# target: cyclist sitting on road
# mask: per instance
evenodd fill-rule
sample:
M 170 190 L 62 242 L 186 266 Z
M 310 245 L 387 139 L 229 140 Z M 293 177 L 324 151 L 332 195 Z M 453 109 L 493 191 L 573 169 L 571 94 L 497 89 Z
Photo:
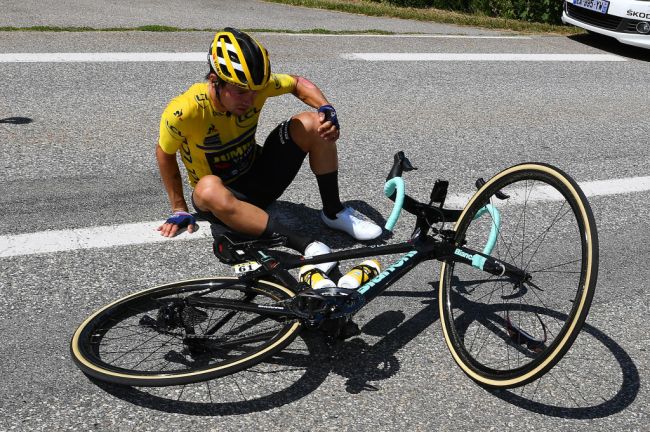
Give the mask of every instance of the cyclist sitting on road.
M 156 154 L 162 179 L 174 213 L 159 229 L 163 236 L 173 237 L 180 228 L 188 227 L 190 233 L 195 230 L 195 219 L 188 211 L 176 156 L 179 151 L 193 188 L 192 204 L 200 217 L 248 236 L 266 238 L 278 233 L 288 238 L 288 246 L 306 255 L 315 255 L 331 251 L 323 243 L 312 241 L 311 237 L 289 230 L 263 210 L 278 198 L 295 178 L 307 153 L 311 169 L 316 177 L 323 205 L 321 218 L 327 226 L 347 233 L 358 240 L 368 240 L 380 236 L 381 228 L 351 208 L 343 206 L 339 198 L 337 149 L 336 142 L 339 137 L 339 125 L 336 113 L 319 88 L 303 77 L 283 74 L 271 73 L 268 54 L 265 48 L 249 35 L 234 28 L 226 28 L 216 34 L 208 54 L 210 69 L 207 82 L 194 84 L 186 92 L 172 100 L 163 113 L 160 125 L 160 136 Z M 318 111 L 302 112 L 279 124 L 268 136 L 263 147 L 256 146 L 255 135 L 260 112 L 267 98 L 290 93 Z

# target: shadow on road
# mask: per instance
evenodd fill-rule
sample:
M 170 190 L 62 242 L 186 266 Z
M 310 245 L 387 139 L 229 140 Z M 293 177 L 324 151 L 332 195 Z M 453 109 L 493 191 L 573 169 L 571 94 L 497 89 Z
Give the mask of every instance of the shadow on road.
M 8 117 L 6 118 L 0 119 L 0 124 L 28 124 L 33 122 L 33 119 L 26 117 Z
M 266 361 L 277 367 L 258 370 L 254 367 L 246 371 L 205 382 L 180 386 L 160 387 L 130 387 L 114 385 L 91 379 L 96 385 L 117 398 L 141 407 L 165 412 L 201 416 L 215 416 L 238 415 L 270 410 L 293 402 L 311 393 L 318 388 L 330 373 L 327 359 L 331 355 L 317 334 L 305 332 L 292 344 L 304 344 L 306 351 L 298 354 L 290 347 Z
M 167 412 L 201 416 L 220 415 L 238 415 L 269 410 L 295 401 L 315 391 L 332 372 L 347 378 L 346 391 L 353 393 L 378 390 L 376 382 L 390 378 L 399 370 L 400 366 L 395 354 L 426 329 L 437 319 L 437 303 L 430 292 L 388 292 L 384 296 L 393 296 L 422 298 L 426 307 L 411 318 L 404 322 L 405 315 L 399 311 L 387 311 L 370 320 L 363 328 L 364 333 L 375 336 L 384 336 L 378 343 L 371 345 L 359 338 L 344 341 L 328 342 L 319 331 L 305 331 L 299 339 L 282 352 L 266 361 L 282 367 L 270 373 L 255 374 L 255 366 L 251 375 L 249 370 L 214 380 L 196 384 L 161 388 L 125 387 L 92 380 L 98 386 L 113 396 L 138 406 Z M 241 400 L 230 402 L 219 402 L 219 396 L 226 395 Z M 304 349 L 292 349 L 294 344 L 305 344 Z M 257 386 L 253 391 L 244 386 Z
M 618 385 L 619 391 L 612 395 L 608 395 L 608 399 L 601 395 L 602 402 L 585 406 L 579 406 L 565 407 L 551 404 L 544 401 L 536 401 L 518 394 L 516 390 L 493 390 L 489 392 L 503 400 L 533 412 L 561 418 L 580 419 L 589 419 L 607 417 L 622 411 L 627 407 L 631 405 L 638 395 L 640 387 L 640 379 L 638 370 L 633 361 L 623 348 L 611 338 L 593 326 L 585 323 L 581 333 L 586 333 L 596 341 L 602 343 L 609 353 L 613 355 L 621 369 L 622 381 Z M 584 386 L 577 379 L 573 379 L 574 388 L 568 387 L 562 388 L 567 392 L 573 392 L 573 400 L 580 403 L 579 398 L 584 397 L 585 392 L 594 392 L 599 395 L 601 386 L 606 386 L 606 380 L 599 381 L 592 376 L 589 385 Z M 609 369 L 598 371 L 611 376 Z M 562 360 L 556 367 L 562 368 Z M 578 367 L 586 367 L 583 363 Z M 548 375 L 554 373 L 553 368 Z M 535 386 L 534 382 L 528 386 Z
M 311 208 L 303 204 L 298 204 L 285 201 L 278 201 L 269 207 L 269 213 L 276 216 L 280 221 L 288 227 L 304 232 L 308 232 L 316 239 L 321 240 L 334 249 L 351 248 L 359 243 L 346 234 L 329 228 L 322 221 L 320 215 L 320 209 Z M 344 205 L 349 206 L 357 210 L 382 227 L 385 225 L 386 220 L 375 208 L 364 201 L 358 200 L 351 200 L 343 203 Z M 387 239 L 392 235 L 386 231 L 377 239 L 363 243 L 369 245 L 374 245 L 385 244 Z
M 581 34 L 577 35 L 569 36 L 569 38 L 577 42 L 620 56 L 642 61 L 650 62 L 650 50 L 623 44 L 617 41 L 616 39 L 601 35 L 595 34 Z
M 440 318 L 437 295 L 438 282 L 431 282 L 432 291 L 386 291 L 384 297 L 410 297 L 420 301 L 424 308 L 408 319 L 402 311 L 386 311 L 376 316 L 363 326 L 362 333 L 382 339 L 372 345 L 360 337 L 328 343 L 319 331 L 306 331 L 290 346 L 264 363 L 236 374 L 197 384 L 159 388 L 138 388 L 117 386 L 96 382 L 98 386 L 115 397 L 142 407 L 168 412 L 202 416 L 238 415 L 268 410 L 294 402 L 316 391 L 332 372 L 346 379 L 346 391 L 353 394 L 369 391 L 381 391 L 380 382 L 393 376 L 401 369 L 397 353 Z M 632 359 L 614 340 L 593 326 L 585 324 L 581 335 L 564 359 L 540 379 L 520 388 L 508 390 L 486 390 L 486 396 L 492 395 L 508 403 L 529 411 L 549 416 L 573 419 L 585 419 L 606 417 L 622 411 L 636 399 L 640 388 L 639 373 Z M 496 314 L 500 307 L 496 305 L 493 311 L 486 309 L 486 313 Z M 467 383 L 458 382 L 459 386 L 472 385 L 467 378 Z M 621 375 L 617 375 L 616 366 L 620 367 Z M 542 312 L 553 317 L 555 312 Z

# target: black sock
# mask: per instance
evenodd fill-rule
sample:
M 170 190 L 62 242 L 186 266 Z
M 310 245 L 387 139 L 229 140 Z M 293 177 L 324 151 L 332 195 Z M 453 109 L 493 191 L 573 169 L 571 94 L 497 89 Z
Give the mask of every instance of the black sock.
M 335 218 L 337 213 L 344 209 L 340 200 L 338 184 L 338 171 L 334 171 L 330 173 L 318 175 L 316 177 L 323 205 L 323 211 L 326 216 L 331 219 Z
M 287 247 L 295 250 L 301 253 L 304 253 L 305 249 L 314 239 L 310 236 L 304 236 L 288 228 L 278 221 L 273 217 L 269 216 L 269 218 L 265 229 L 261 236 L 263 238 L 267 238 L 277 234 L 282 235 L 287 237 Z

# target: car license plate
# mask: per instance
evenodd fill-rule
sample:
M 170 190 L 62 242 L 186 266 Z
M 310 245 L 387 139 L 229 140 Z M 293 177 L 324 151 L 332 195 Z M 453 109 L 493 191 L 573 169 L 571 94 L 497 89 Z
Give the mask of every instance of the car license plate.
M 609 5 L 609 1 L 605 0 L 573 0 L 573 5 L 577 6 L 598 12 L 606 15 Z

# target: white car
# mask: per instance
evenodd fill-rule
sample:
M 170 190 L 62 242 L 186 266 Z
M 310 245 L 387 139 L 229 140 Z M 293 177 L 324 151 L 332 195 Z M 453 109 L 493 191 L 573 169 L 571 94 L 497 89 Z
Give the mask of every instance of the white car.
M 622 43 L 650 49 L 650 0 L 565 0 L 562 18 L 563 23 L 578 26 L 591 32 L 613 37 Z

